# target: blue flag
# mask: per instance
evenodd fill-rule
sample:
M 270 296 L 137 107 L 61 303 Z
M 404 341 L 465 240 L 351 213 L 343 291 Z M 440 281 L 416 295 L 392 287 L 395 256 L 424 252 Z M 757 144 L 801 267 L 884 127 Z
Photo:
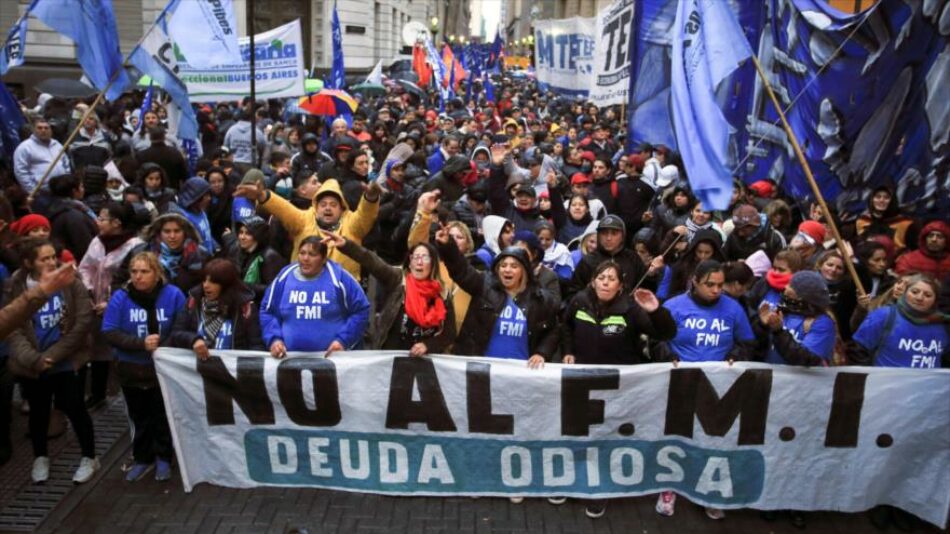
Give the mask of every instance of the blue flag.
M 0 81 L 0 155 L 4 155 L 9 162 L 12 162 L 14 152 L 20 142 L 19 130 L 24 125 L 25 121 L 19 106 L 16 100 L 8 90 L 5 84 Z
M 142 105 L 140 109 L 139 119 L 139 123 L 136 130 L 142 130 L 144 123 L 143 119 L 146 112 L 150 110 L 152 102 L 154 89 L 154 83 L 155 82 L 151 81 L 148 88 Z
M 342 44 L 342 35 L 335 1 L 331 20 L 333 56 L 332 65 L 332 70 L 327 85 L 329 89 L 344 89 L 345 85 L 345 77 L 344 58 Z
M 195 139 L 183 138 L 181 142 L 184 151 L 186 155 L 186 160 L 189 171 L 189 175 L 194 176 L 196 167 L 199 157 L 197 146 L 197 142 Z
M 33 2 L 26 12 L 11 28 L 7 36 L 5 45 L 0 52 L 0 76 L 5 75 L 10 68 L 16 67 L 22 65 L 25 59 L 25 48 L 27 35 L 28 17 L 30 10 L 37 0 L 33 0 Z
M 73 40 L 76 46 L 77 60 L 86 75 L 96 88 L 102 90 L 109 86 L 105 96 L 110 101 L 117 99 L 131 83 L 123 67 L 123 57 L 120 51 L 118 33 L 111 0 L 39 0 L 33 7 L 32 14 L 51 28 Z M 108 86 L 114 75 L 116 79 Z
M 485 78 L 484 89 L 487 100 L 491 102 L 495 102 L 494 88 L 489 75 L 486 75 Z
M 693 192 L 707 210 L 723 210 L 728 208 L 731 200 L 733 170 L 730 166 L 729 144 L 734 131 L 724 116 L 716 97 L 718 85 L 738 67 L 739 63 L 752 55 L 752 51 L 727 2 L 719 0 L 684 0 L 679 3 L 672 34 L 673 49 L 671 73 L 671 88 L 674 132 Z
M 154 83 L 163 89 L 171 98 L 173 104 L 179 108 L 178 138 L 183 139 L 196 139 L 198 131 L 197 119 L 189 100 L 187 88 L 184 83 L 178 76 L 178 70 L 176 56 L 171 52 L 172 46 L 171 41 L 165 30 L 165 22 L 168 12 L 167 6 L 156 21 L 155 26 L 148 33 L 139 46 L 134 49 L 130 55 L 129 61 L 141 72 L 151 77 Z

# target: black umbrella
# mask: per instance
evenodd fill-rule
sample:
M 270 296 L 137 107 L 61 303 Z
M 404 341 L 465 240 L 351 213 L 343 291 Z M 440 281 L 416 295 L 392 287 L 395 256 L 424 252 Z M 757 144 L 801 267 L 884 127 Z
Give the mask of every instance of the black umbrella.
M 51 96 L 61 98 L 86 98 L 97 94 L 98 90 L 77 80 L 66 79 L 62 78 L 49 78 L 39 83 L 35 88 L 38 92 L 50 94 Z
M 406 92 L 414 95 L 422 99 L 426 98 L 425 97 L 425 92 L 417 85 L 410 81 L 401 79 L 396 81 L 399 86 L 403 88 Z
M 398 80 L 404 80 L 415 83 L 419 82 L 419 77 L 414 71 L 410 70 L 400 70 L 402 71 L 393 72 L 390 77 L 391 79 Z

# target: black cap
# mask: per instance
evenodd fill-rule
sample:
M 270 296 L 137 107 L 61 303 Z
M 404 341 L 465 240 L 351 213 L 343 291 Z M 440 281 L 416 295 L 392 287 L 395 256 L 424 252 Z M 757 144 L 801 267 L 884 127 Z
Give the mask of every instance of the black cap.
M 597 227 L 598 232 L 602 230 L 609 229 L 615 229 L 625 233 L 625 224 L 619 216 L 610 214 L 603 218 L 599 223 Z
M 504 258 L 509 257 L 516 259 L 522 265 L 526 272 L 526 275 L 530 277 L 532 271 L 529 258 L 526 250 L 519 246 L 508 246 L 497 254 L 492 263 L 492 272 L 496 269 L 500 263 Z
M 522 182 L 514 187 L 514 191 L 515 195 L 525 193 L 523 194 L 528 194 L 534 197 L 538 195 L 535 189 L 530 183 Z

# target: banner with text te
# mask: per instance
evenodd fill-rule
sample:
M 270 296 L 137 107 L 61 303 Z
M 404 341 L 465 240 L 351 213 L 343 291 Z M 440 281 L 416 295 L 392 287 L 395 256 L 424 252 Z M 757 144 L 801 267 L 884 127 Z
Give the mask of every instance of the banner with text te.
M 202 481 L 228 487 L 295 486 L 402 495 L 563 496 L 585 498 L 636 496 L 671 490 L 699 504 L 721 508 L 862 511 L 882 503 L 897 506 L 939 526 L 945 526 L 950 499 L 950 402 L 950 372 L 848 367 L 808 369 L 752 363 L 613 366 L 547 365 L 543 370 L 530 370 L 520 361 L 442 356 L 411 358 L 402 353 L 375 351 L 335 353 L 332 359 L 298 353 L 279 361 L 259 352 L 217 351 L 205 362 L 183 349 L 158 349 L 155 359 L 186 492 Z

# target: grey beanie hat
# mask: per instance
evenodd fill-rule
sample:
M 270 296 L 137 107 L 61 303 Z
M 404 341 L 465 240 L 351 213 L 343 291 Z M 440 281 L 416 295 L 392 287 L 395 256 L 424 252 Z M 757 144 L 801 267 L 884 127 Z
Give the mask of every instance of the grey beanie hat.
M 814 271 L 800 271 L 794 274 L 789 284 L 799 299 L 804 301 L 820 310 L 826 310 L 831 306 L 831 301 L 829 291 L 826 282 L 818 272 Z

